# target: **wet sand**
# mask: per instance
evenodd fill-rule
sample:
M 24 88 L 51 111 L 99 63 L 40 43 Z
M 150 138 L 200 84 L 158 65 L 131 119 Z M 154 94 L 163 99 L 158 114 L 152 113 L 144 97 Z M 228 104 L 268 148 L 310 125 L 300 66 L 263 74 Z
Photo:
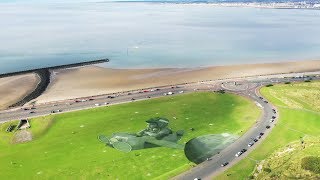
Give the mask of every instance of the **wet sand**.
M 4 109 L 13 104 L 24 98 L 24 97 L 32 92 L 36 87 L 39 82 L 39 78 L 34 74 L 28 74 L 24 75 L 14 76 L 10 77 L 0 78 L 0 109 Z
M 171 68 L 149 69 L 111 69 L 94 66 L 90 66 L 73 69 L 68 69 L 56 71 L 51 85 L 48 88 L 46 92 L 37 99 L 38 103 L 68 99 L 80 97 L 85 97 L 97 95 L 124 91 L 138 89 L 182 83 L 199 81 L 204 80 L 213 80 L 229 78 L 234 78 L 250 76 L 287 73 L 296 72 L 301 72 L 316 71 L 320 70 L 320 61 L 300 61 L 298 62 L 277 63 L 259 64 L 247 64 L 243 65 L 221 66 L 201 68 Z

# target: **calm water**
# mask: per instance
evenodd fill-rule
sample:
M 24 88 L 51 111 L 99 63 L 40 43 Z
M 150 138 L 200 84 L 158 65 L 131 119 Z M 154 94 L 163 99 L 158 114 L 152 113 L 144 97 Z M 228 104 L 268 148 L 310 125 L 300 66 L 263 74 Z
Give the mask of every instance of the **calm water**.
M 272 62 L 293 60 L 320 59 L 320 11 L 314 10 L 266 9 L 244 8 L 219 8 L 208 5 L 201 5 L 129 3 L 89 3 L 55 4 L 44 3 L 40 4 L 22 4 L 0 3 L 0 74 L 19 70 L 63 64 L 107 57 L 112 61 L 104 66 L 116 68 L 163 67 L 191 67 L 248 63 Z

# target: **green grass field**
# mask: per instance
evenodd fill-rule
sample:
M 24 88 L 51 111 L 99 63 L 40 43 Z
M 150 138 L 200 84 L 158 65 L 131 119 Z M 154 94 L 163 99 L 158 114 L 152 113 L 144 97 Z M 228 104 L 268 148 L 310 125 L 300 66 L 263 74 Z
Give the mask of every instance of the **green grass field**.
M 261 89 L 261 93 L 276 106 L 279 111 L 280 118 L 277 123 L 276 127 L 272 131 L 268 137 L 246 158 L 242 160 L 237 164 L 214 179 L 246 179 L 253 175 L 253 172 L 257 163 L 269 157 L 273 153 L 284 147 L 290 143 L 295 141 L 299 141 L 301 137 L 311 136 L 312 137 L 319 137 L 320 133 L 320 109 L 319 111 L 320 103 L 320 82 L 308 82 L 310 83 L 305 83 L 283 84 L 270 87 L 265 87 Z M 316 156 L 320 156 L 320 152 L 317 152 Z
M 34 140 L 23 144 L 13 144 L 12 138 L 16 132 L 10 133 L 4 132 L 9 123 L 0 125 L 0 179 L 127 179 L 166 179 L 190 168 L 193 164 L 188 161 L 184 154 L 183 150 L 172 149 L 163 147 L 139 150 L 128 153 L 124 153 L 105 145 L 97 140 L 97 136 L 101 134 L 110 135 L 115 132 L 136 132 L 146 127 L 145 120 L 158 116 L 170 119 L 169 127 L 175 131 L 185 129 L 185 134 L 179 142 L 184 143 L 194 137 L 209 134 L 229 133 L 239 135 L 243 134 L 256 120 L 260 115 L 260 111 L 253 102 L 245 98 L 229 94 L 218 94 L 208 93 L 198 93 L 186 94 L 130 103 L 61 114 L 52 115 L 31 120 L 31 130 Z M 194 131 L 188 130 L 194 127 Z

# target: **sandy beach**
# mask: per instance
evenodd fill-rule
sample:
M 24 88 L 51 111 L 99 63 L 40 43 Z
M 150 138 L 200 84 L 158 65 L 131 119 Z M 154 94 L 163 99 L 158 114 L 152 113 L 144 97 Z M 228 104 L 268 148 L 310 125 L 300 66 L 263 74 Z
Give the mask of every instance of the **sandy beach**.
M 46 92 L 37 99 L 37 103 L 41 103 L 81 97 L 85 97 L 97 95 L 124 91 L 145 88 L 190 82 L 205 80 L 214 80 L 228 78 L 235 78 L 249 76 L 275 74 L 297 72 L 320 71 L 320 61 L 301 61 L 299 62 L 276 63 L 260 64 L 250 64 L 226 66 L 220 66 L 201 68 L 171 68 L 149 69 L 111 69 L 94 66 L 89 66 L 73 69 L 56 71 L 51 84 L 48 88 Z
M 0 78 L 0 109 L 4 109 L 11 105 L 20 100 L 35 89 L 39 81 L 38 77 L 34 74 L 25 74 L 27 75 L 22 75 L 3 78 Z

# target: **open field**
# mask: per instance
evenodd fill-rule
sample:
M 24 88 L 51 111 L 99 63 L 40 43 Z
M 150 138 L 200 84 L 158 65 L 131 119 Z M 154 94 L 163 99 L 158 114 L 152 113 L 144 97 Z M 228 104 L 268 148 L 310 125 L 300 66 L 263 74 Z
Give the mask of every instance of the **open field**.
M 188 161 L 184 154 L 183 150 L 160 147 L 133 151 L 125 153 L 109 147 L 98 141 L 97 136 L 101 134 L 110 135 L 115 132 L 137 132 L 146 126 L 146 120 L 152 117 L 165 117 L 170 120 L 169 127 L 175 131 L 182 129 L 186 132 L 178 143 L 182 144 L 194 137 L 209 134 L 216 134 L 227 133 L 241 135 L 253 124 L 260 115 L 260 111 L 253 102 L 245 98 L 229 94 L 218 94 L 207 92 L 186 94 L 130 103 L 61 114 L 52 115 L 45 117 L 36 118 L 31 120 L 31 129 L 33 141 L 21 144 L 15 144 L 12 140 L 15 133 L 6 133 L 5 130 L 9 123 L 0 125 L 0 153 L 0 179 L 101 179 L 148 179 L 153 178 L 164 179 L 190 168 L 193 164 Z M 194 128 L 193 132 L 189 128 Z
M 295 141 L 300 141 L 301 138 L 306 136 L 315 137 L 319 136 L 320 132 L 320 113 L 319 109 L 320 99 L 320 82 L 311 82 L 305 83 L 284 84 L 267 87 L 261 89 L 261 93 L 274 104 L 276 105 L 279 112 L 280 118 L 270 134 L 255 150 L 237 164 L 216 178 L 217 179 L 244 179 L 254 175 L 253 171 L 257 163 L 267 158 L 280 149 Z

